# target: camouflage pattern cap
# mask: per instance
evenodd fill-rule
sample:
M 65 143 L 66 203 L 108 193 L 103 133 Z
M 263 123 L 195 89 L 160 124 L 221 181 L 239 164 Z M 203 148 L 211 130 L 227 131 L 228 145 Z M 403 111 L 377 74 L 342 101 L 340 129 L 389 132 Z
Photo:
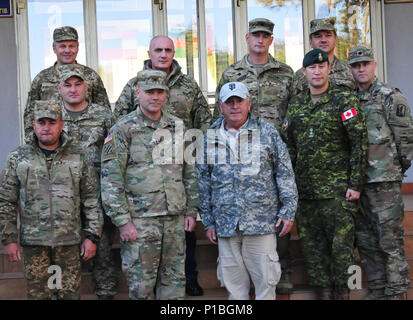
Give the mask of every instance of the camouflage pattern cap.
M 60 118 L 62 114 L 61 108 L 61 104 L 57 101 L 50 100 L 46 101 L 42 100 L 37 100 L 36 102 L 35 100 L 34 113 L 34 119 L 37 120 L 43 118 L 48 118 L 56 120 Z
M 249 33 L 257 32 L 260 31 L 268 33 L 272 35 L 273 33 L 274 24 L 271 20 L 264 18 L 257 18 L 250 21 L 249 22 Z
M 315 19 L 310 22 L 310 36 L 314 33 L 324 30 L 324 31 L 328 31 L 328 30 L 337 32 L 336 31 L 334 24 L 335 26 L 335 18 L 331 17 L 327 18 L 319 19 Z
M 153 89 L 161 89 L 168 90 L 168 88 L 166 84 L 166 78 L 167 76 L 165 72 L 158 70 L 142 70 L 137 73 L 137 86 L 141 89 L 145 91 Z
M 328 57 L 326 53 L 320 49 L 313 49 L 306 54 L 303 60 L 303 67 L 305 68 L 311 65 L 315 64 L 319 64 L 327 61 L 328 62 L 329 62 Z
M 371 48 L 366 47 L 362 46 L 358 46 L 350 50 L 348 56 L 348 63 L 351 64 L 358 62 L 365 61 L 375 61 L 373 51 Z
M 53 35 L 53 39 L 55 42 L 71 40 L 78 41 L 78 34 L 75 28 L 68 26 L 62 26 L 64 27 L 57 28 L 54 30 Z
M 81 66 L 77 64 L 67 64 L 59 67 L 58 68 L 59 78 L 60 82 L 65 81 L 70 78 L 74 76 L 78 77 L 79 78 L 84 81 L 85 81 L 85 79 L 82 66 Z

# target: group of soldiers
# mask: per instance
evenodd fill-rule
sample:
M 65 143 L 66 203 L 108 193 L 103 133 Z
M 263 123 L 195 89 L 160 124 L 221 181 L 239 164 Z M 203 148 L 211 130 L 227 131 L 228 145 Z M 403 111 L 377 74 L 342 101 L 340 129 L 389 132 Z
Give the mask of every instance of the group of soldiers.
M 185 295 L 203 295 L 197 280 L 195 253 L 196 239 L 194 231 L 197 214 L 201 217 L 208 239 L 219 246 L 217 275 L 232 299 L 250 299 L 250 278 L 254 283 L 256 299 L 275 299 L 276 292 L 289 293 L 293 287 L 291 282 L 290 231 L 295 220 L 307 269 L 309 284 L 313 286 L 318 299 L 349 299 L 348 268 L 355 263 L 355 246 L 359 252 L 370 290 L 366 299 L 405 299 L 409 282 L 409 268 L 404 254 L 402 221 L 404 213 L 400 184 L 413 156 L 413 123 L 407 101 L 399 90 L 381 82 L 375 76 L 376 63 L 371 48 L 357 47 L 349 51 L 348 63 L 333 55 L 338 40 L 333 18 L 317 19 L 310 22 L 310 51 L 304 57 L 303 68 L 295 73 L 289 66 L 274 59 L 268 51 L 273 40 L 274 22 L 260 18 L 250 21 L 246 40 L 249 53 L 225 70 L 217 87 L 213 117 L 198 84 L 183 72 L 175 59 L 174 42 L 164 35 L 152 38 L 143 70 L 126 84 L 112 112 L 103 82 L 95 71 L 77 63 L 78 36 L 74 27 L 55 28 L 53 48 L 58 61 L 33 79 L 24 114 L 25 143 L 10 154 L 0 177 L 0 229 L 6 257 L 13 262 L 23 259 L 28 299 L 35 299 L 80 299 L 81 260 L 92 260 L 96 295 L 104 301 L 117 295 L 118 276 L 112 251 L 115 229 L 119 229 L 122 270 L 127 278 L 130 299 L 183 299 Z M 204 136 L 194 163 L 181 161 L 187 143 L 179 141 L 179 134 L 197 128 Z M 62 287 L 52 290 L 48 287 L 48 267 L 57 264 L 62 270 Z M 252 155 L 246 164 L 242 154 Z M 215 161 L 222 152 L 224 161 Z

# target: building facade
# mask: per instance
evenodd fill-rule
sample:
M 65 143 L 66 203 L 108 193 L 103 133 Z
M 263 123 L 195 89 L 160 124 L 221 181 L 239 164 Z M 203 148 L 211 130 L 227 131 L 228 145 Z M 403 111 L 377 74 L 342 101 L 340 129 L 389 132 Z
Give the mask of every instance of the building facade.
M 213 104 L 215 88 L 223 71 L 247 52 L 245 38 L 248 28 L 248 20 L 259 17 L 265 17 L 275 21 L 274 42 L 271 53 L 275 58 L 288 64 L 296 71 L 300 67 L 304 54 L 309 51 L 309 23 L 313 18 L 335 17 L 339 40 L 336 55 L 346 60 L 348 50 L 355 45 L 371 46 L 375 51 L 378 63 L 377 77 L 382 80 L 400 88 L 413 106 L 413 82 L 409 79 L 413 71 L 413 66 L 407 53 L 413 51 L 413 38 L 409 31 L 413 29 L 413 4 L 405 1 L 363 0 L 354 1 L 344 0 L 166 0 L 75 0 L 71 1 L 23 0 L 11 0 L 13 16 L 0 18 L 0 73 L 7 76 L 0 77 L 0 105 L 3 115 L 0 119 L 0 162 L 2 167 L 8 153 L 23 142 L 22 117 L 31 81 L 41 70 L 53 64 L 56 58 L 52 49 L 52 35 L 54 28 L 69 24 L 79 30 L 80 48 L 77 61 L 98 71 L 106 87 L 111 103 L 115 102 L 126 82 L 141 70 L 146 59 L 150 39 L 155 35 L 167 35 L 173 39 L 176 49 L 175 57 L 185 73 L 192 75 L 199 84 L 209 103 Z M 405 182 L 413 182 L 413 170 L 409 169 Z

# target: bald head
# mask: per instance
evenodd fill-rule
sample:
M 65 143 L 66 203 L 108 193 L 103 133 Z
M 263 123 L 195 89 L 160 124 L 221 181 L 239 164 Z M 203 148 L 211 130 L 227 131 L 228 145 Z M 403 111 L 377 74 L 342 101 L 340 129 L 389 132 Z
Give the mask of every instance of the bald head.
M 148 55 L 151 61 L 151 67 L 155 70 L 159 70 L 163 71 L 169 75 L 173 61 L 175 51 L 174 50 L 174 44 L 172 40 L 168 37 L 164 36 L 156 36 L 151 40 Z

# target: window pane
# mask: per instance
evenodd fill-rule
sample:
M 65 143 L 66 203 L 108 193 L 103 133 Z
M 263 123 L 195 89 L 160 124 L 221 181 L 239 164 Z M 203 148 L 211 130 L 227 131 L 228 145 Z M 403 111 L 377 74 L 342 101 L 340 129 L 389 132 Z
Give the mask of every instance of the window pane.
M 369 0 L 353 1 L 350 4 L 348 1 L 330 0 L 316 0 L 316 18 L 332 17 L 336 17 L 336 28 L 339 41 L 336 50 L 337 57 L 347 61 L 348 51 L 355 46 L 360 45 L 371 46 L 370 17 L 370 5 Z
M 138 71 L 142 70 L 144 61 L 148 59 L 148 54 L 149 44 L 152 37 L 152 9 L 150 0 L 118 0 L 114 1 L 96 0 L 97 12 L 97 25 L 98 39 L 99 61 L 99 73 L 105 85 L 110 101 L 115 103 L 127 81 L 136 75 Z
M 175 47 L 175 57 L 182 69 L 182 73 L 191 75 L 199 84 L 198 44 L 197 27 L 197 0 L 168 0 L 167 4 L 168 16 L 168 36 L 173 39 Z
M 295 71 L 299 69 L 302 65 L 302 61 L 304 56 L 302 14 L 302 0 L 296 0 L 271 1 L 263 0 L 248 0 L 248 19 L 249 21 L 256 18 L 267 18 L 274 22 L 274 40 L 270 52 L 276 60 L 286 63 Z
M 228 66 L 234 63 L 233 33 L 232 22 L 232 13 L 231 0 L 205 0 L 206 28 L 207 53 L 208 91 L 211 92 L 215 92 L 217 84 L 220 79 L 223 72 Z
M 81 64 L 85 64 L 86 60 L 84 41 L 83 1 L 58 1 L 28 0 L 28 22 L 30 49 L 31 80 L 42 70 L 53 65 L 56 61 L 56 55 L 54 54 L 52 46 L 53 42 L 53 32 L 55 28 L 63 26 L 72 26 L 77 30 L 79 37 L 79 52 L 77 56 L 77 62 Z

